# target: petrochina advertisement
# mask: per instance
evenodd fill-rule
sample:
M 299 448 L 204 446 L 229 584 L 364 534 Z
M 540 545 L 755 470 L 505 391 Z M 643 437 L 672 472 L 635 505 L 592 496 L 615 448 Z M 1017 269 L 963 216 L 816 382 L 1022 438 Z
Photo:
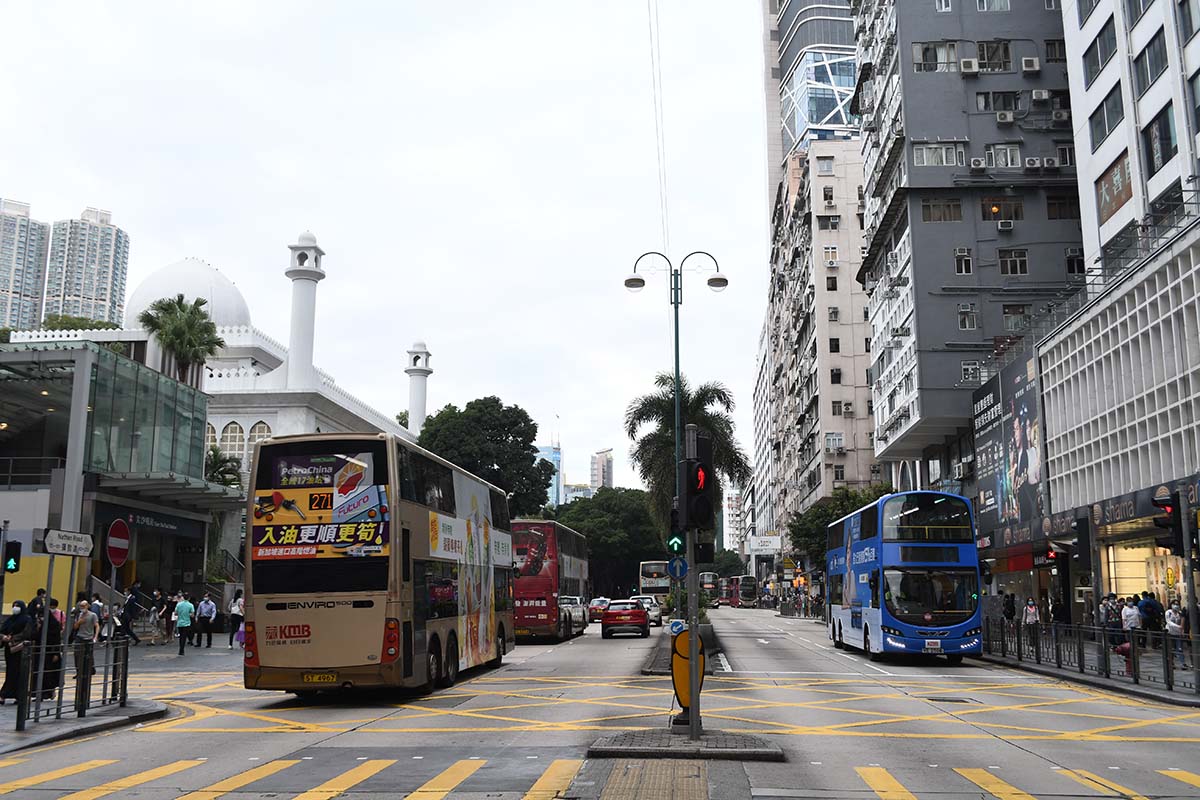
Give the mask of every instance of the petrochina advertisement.
M 275 488 L 268 491 L 258 490 L 254 498 L 253 522 L 250 529 L 252 559 L 260 560 L 330 558 L 388 556 L 390 552 L 390 522 L 387 486 L 374 484 L 373 455 L 368 452 L 354 455 L 279 456 L 273 459 L 272 468 Z

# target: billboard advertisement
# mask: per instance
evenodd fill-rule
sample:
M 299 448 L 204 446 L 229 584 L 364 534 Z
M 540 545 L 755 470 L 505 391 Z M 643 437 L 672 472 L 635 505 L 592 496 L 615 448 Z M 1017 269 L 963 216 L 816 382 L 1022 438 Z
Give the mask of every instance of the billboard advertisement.
M 1031 354 L 1007 366 L 974 393 L 974 421 L 978 494 L 977 521 L 981 533 L 992 533 L 991 545 L 1002 548 L 1044 537 L 1043 522 L 1049 515 L 1048 485 L 1043 456 L 1043 433 L 1039 410 L 1036 359 Z

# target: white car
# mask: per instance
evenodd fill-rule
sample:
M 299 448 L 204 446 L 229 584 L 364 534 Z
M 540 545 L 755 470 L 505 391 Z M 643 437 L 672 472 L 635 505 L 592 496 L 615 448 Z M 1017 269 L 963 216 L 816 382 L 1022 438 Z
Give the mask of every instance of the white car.
M 640 601 L 647 611 L 650 624 L 662 627 L 662 607 L 653 596 L 642 595 L 630 597 L 631 600 Z

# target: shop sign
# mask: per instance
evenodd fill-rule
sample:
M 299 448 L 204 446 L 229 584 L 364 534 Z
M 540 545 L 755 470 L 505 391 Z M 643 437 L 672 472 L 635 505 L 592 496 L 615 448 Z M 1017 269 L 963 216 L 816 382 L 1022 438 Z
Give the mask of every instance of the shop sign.
M 1103 224 L 1131 199 L 1133 186 L 1130 174 L 1128 151 L 1125 151 L 1101 176 L 1095 183 L 1095 189 L 1099 222 Z

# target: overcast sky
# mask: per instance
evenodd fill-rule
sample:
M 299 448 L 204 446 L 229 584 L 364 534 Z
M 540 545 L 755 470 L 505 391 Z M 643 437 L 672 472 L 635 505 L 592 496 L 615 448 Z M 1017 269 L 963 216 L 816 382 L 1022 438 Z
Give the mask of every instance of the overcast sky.
M 666 275 L 651 276 L 646 291 L 631 295 L 621 283 L 640 252 L 662 248 L 646 2 L 635 0 L 600 2 L 238 2 L 89 4 L 41 0 L 4 6 L 0 196 L 31 203 L 34 218 L 48 221 L 76 216 L 86 205 L 107 208 L 132 238 L 128 291 L 154 269 L 196 255 L 223 270 L 245 293 L 256 327 L 285 342 L 291 289 L 284 275 L 290 242 L 310 228 L 326 251 L 327 278 L 319 286 L 315 360 L 345 387 L 385 413 L 408 404 L 402 352 L 416 339 L 426 340 L 434 357 L 429 410 L 491 394 L 526 408 L 540 425 L 540 441 L 561 437 L 568 482 L 587 482 L 590 452 L 612 446 L 618 485 L 638 485 L 621 422 L 630 399 L 649 389 L 654 372 L 671 368 L 670 310 Z M 703 248 L 716 255 L 731 284 L 722 295 L 709 292 L 700 273 L 686 276 L 682 324 L 683 372 L 694 381 L 722 380 L 735 392 L 739 436 L 750 453 L 754 360 L 765 297 L 767 235 L 760 9 L 750 0 L 661 0 L 660 16 L 672 258 Z

